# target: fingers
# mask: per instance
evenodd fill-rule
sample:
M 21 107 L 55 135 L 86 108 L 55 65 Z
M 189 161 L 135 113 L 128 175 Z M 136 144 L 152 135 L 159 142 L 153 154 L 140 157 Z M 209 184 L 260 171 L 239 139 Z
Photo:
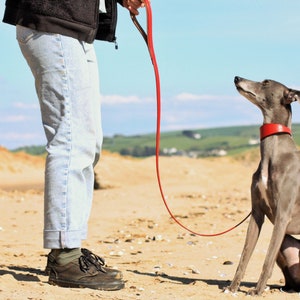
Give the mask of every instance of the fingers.
M 135 15 L 138 15 L 139 14 L 138 10 L 140 7 L 144 7 L 146 5 L 143 2 L 143 0 L 124 0 L 124 6 L 127 7 L 128 10 Z

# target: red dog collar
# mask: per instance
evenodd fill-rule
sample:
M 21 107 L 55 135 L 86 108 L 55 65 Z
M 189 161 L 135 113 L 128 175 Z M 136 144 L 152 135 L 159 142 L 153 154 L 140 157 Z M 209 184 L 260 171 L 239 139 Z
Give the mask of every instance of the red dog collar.
M 269 123 L 271 124 L 265 124 L 260 127 L 260 139 L 262 140 L 266 137 L 279 133 L 286 133 L 291 135 L 291 129 L 281 124 L 275 124 Z

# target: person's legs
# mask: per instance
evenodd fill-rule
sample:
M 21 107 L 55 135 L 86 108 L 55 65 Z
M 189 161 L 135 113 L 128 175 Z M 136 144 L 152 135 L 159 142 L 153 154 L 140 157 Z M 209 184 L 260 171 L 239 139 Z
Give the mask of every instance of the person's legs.
M 17 26 L 17 37 L 21 50 L 31 69 L 35 79 L 36 90 L 40 103 L 42 120 L 47 140 L 47 154 L 45 177 L 44 247 L 52 249 L 48 256 L 46 271 L 49 276 L 49 283 L 65 287 L 85 287 L 106 290 L 116 290 L 125 287 L 121 272 L 104 267 L 104 261 L 99 257 L 86 249 L 81 249 L 81 241 L 87 237 L 87 225 L 91 209 L 94 183 L 94 167 L 99 158 L 102 141 L 102 134 L 100 112 L 100 100 L 98 71 L 96 57 L 93 46 L 74 39 L 56 34 L 48 34 Z
M 86 238 L 88 222 L 92 201 L 94 178 L 93 167 L 99 156 L 102 139 L 100 112 L 99 80 L 97 63 L 93 45 L 80 42 L 75 39 L 56 34 L 42 33 L 18 26 L 17 35 L 21 50 L 31 69 L 35 79 L 36 89 L 41 106 L 42 120 L 47 140 L 47 149 L 48 154 L 46 162 L 45 179 L 45 212 L 44 247 L 50 249 L 77 248 L 81 247 L 81 240 Z

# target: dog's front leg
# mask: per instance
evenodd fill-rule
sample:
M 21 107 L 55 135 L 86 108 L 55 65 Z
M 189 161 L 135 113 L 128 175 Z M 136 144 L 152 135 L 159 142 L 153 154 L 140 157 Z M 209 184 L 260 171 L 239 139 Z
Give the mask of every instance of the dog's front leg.
M 267 280 L 271 277 L 275 262 L 283 240 L 284 238 L 287 226 L 287 218 L 282 218 L 282 216 L 276 216 L 275 223 L 274 221 L 274 226 L 271 239 L 261 274 L 255 289 L 250 290 L 248 294 L 253 295 L 261 295 L 265 288 L 267 283 Z
M 264 215 L 256 215 L 252 211 L 252 216 L 251 216 L 248 228 L 245 242 L 243 250 L 241 256 L 240 261 L 233 280 L 231 284 L 227 289 L 228 290 L 232 292 L 236 292 L 244 275 L 251 256 L 253 252 L 259 236 L 262 225 L 264 221 Z

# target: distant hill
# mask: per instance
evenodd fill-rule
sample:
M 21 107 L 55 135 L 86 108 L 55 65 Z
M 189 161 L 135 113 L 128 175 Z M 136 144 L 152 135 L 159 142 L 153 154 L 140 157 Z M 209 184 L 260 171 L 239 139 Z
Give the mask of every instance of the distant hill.
M 201 129 L 175 131 L 165 132 L 161 133 L 160 148 L 161 155 L 182 155 L 196 157 L 205 157 L 214 156 L 233 155 L 242 153 L 259 145 L 259 125 L 253 125 L 249 126 L 237 126 Z M 117 134 L 112 137 L 104 137 L 103 149 L 112 152 L 117 152 L 122 155 L 126 155 L 138 157 L 143 157 L 150 156 L 155 154 L 155 133 L 151 134 L 145 134 L 128 136 Z M 29 146 L 12 150 L 16 152 L 23 151 L 35 155 L 42 155 L 45 153 L 44 146 Z M 293 135 L 297 144 L 300 145 L 300 124 L 293 124 Z

